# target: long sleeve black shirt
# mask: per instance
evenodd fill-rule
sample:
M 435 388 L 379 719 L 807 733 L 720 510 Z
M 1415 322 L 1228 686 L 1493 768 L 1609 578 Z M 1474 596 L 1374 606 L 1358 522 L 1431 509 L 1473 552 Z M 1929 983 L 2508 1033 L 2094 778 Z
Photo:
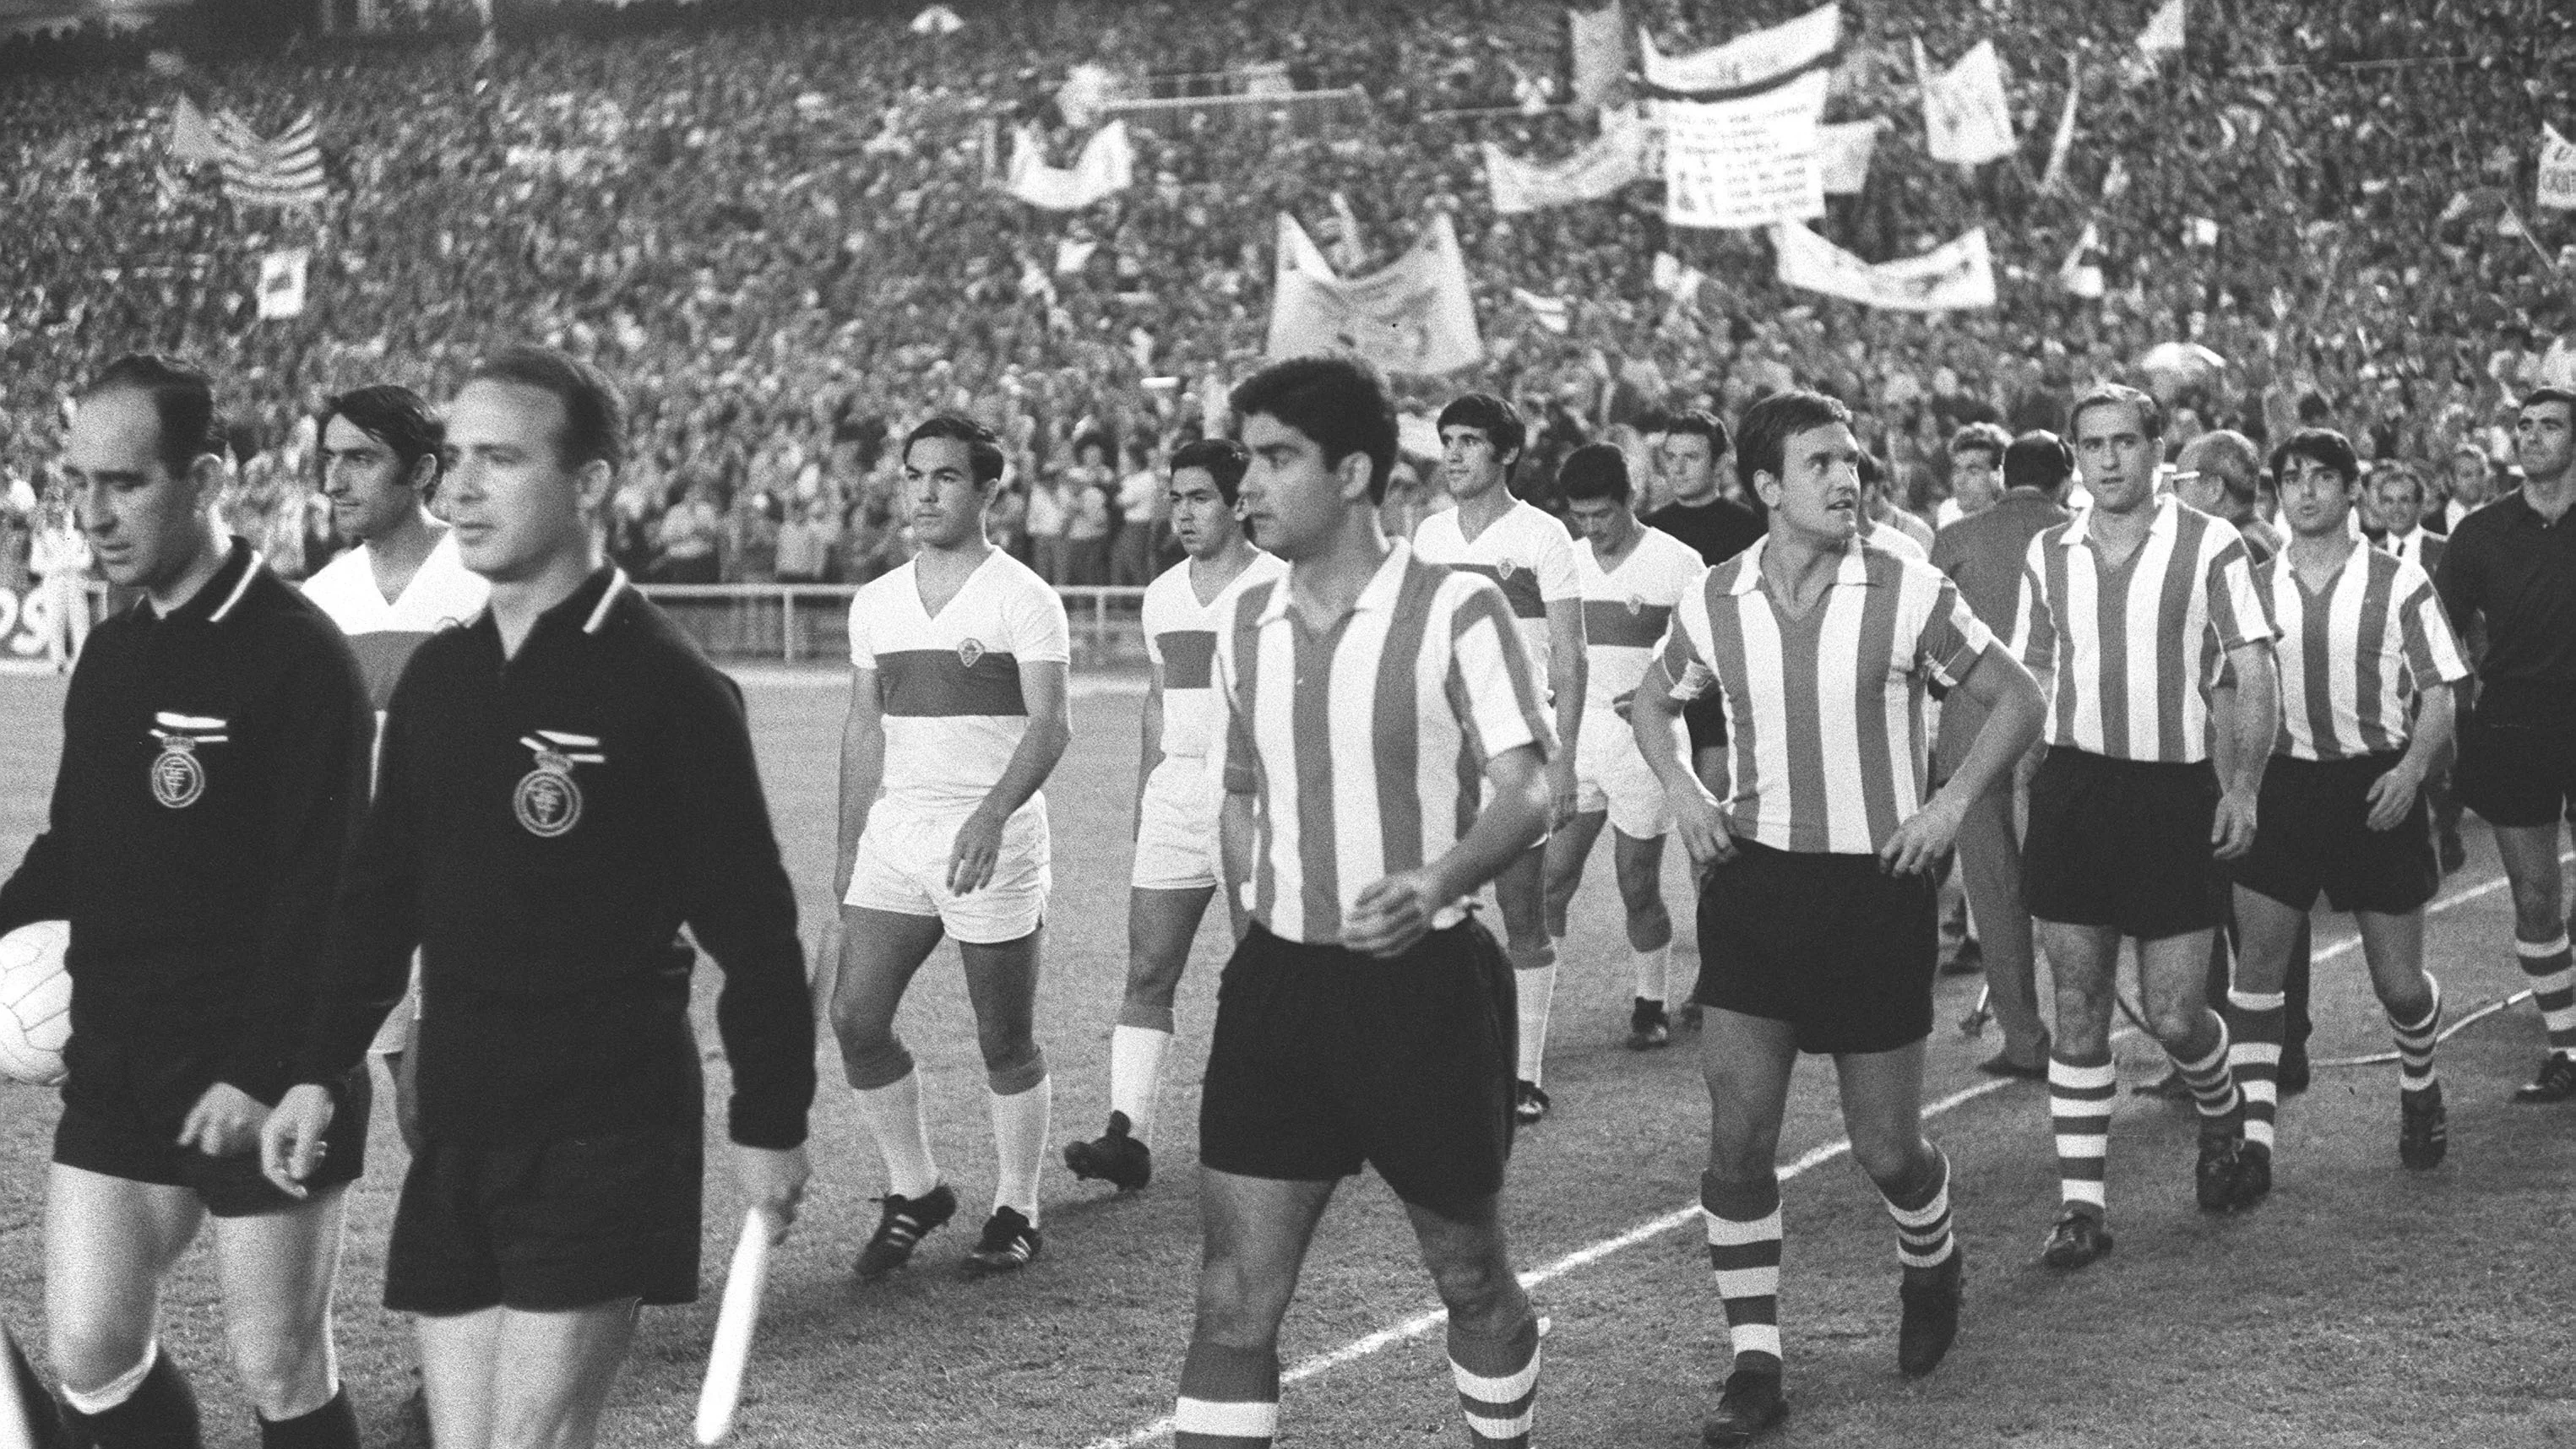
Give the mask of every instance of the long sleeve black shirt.
M 144 601 L 100 624 L 83 651 L 64 705 L 64 744 L 46 826 L 0 893 L 0 933 L 40 919 L 69 920 L 68 969 L 73 981 L 72 1097 L 149 1086 L 153 1101 L 123 1104 L 159 1116 L 181 1113 L 216 1080 L 273 1104 L 292 1081 L 291 1061 L 318 991 L 334 885 L 363 808 L 373 717 L 356 663 L 338 628 L 236 539 L 212 581 L 165 617 Z M 119 1084 L 84 1079 L 89 1046 L 116 1043 L 134 1066 Z
M 2562 727 L 2568 706 L 2576 703 L 2576 509 L 2551 522 L 2542 518 L 2518 492 L 2467 515 L 2454 529 L 2435 578 L 2436 590 L 2453 626 L 2465 636 L 2481 630 L 2486 644 L 2478 666 L 2481 711 L 2533 715 L 2533 722 Z
M 725 974 L 715 1019 L 733 1072 L 730 1135 L 744 1145 L 782 1149 L 802 1144 L 815 1085 L 814 1030 L 792 892 L 771 827 L 739 690 L 618 573 L 603 569 L 539 619 L 508 659 L 490 613 L 424 641 L 396 687 L 386 719 L 376 794 L 341 889 L 334 930 L 335 974 L 299 1065 L 299 1081 L 329 1081 L 360 1060 L 381 1018 L 403 994 L 414 947 L 421 951 L 420 1110 L 428 1134 L 519 1141 L 685 1122 L 701 1109 L 703 1088 L 687 1016 L 690 954 L 672 948 L 684 924 Z

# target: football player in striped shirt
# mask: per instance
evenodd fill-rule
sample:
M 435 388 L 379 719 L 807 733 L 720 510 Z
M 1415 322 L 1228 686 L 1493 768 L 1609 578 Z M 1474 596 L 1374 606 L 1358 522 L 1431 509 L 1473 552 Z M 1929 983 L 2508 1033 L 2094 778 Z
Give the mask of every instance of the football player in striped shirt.
M 1424 562 L 1471 570 L 1497 581 L 1510 605 L 1533 672 L 1544 674 L 1562 749 L 1550 765 L 1551 829 L 1564 828 L 1576 809 L 1575 763 L 1586 698 L 1584 619 L 1571 535 L 1553 516 L 1511 494 L 1508 484 L 1525 448 L 1525 426 L 1508 401 L 1490 394 L 1470 392 L 1445 406 L 1437 422 L 1445 454 L 1444 477 L 1458 506 L 1426 517 L 1416 529 L 1411 547 Z M 1494 894 L 1515 976 L 1518 1020 L 1518 1053 L 1515 1113 L 1523 1126 L 1543 1120 L 1552 1103 L 1543 1086 L 1544 1058 L 1557 961 L 1546 926 L 1542 844 L 1534 845 L 1494 880 Z
M 1279 559 L 1256 548 L 1235 516 L 1237 490 L 1249 459 L 1238 442 L 1202 438 L 1174 452 L 1170 467 L 1171 526 L 1187 557 L 1152 582 L 1141 605 L 1150 676 L 1142 720 L 1129 917 L 1129 974 L 1110 1053 L 1111 1109 L 1103 1136 L 1066 1146 L 1065 1163 L 1079 1178 L 1107 1180 L 1124 1192 L 1144 1188 L 1152 1176 L 1151 1140 L 1162 1060 L 1174 1032 L 1174 995 L 1218 878 L 1216 818 L 1222 791 L 1204 768 L 1219 705 L 1211 688 L 1216 629 L 1239 592 L 1283 572 Z
M 1849 409 L 1822 394 L 1787 391 L 1750 406 L 1737 428 L 1738 475 L 1768 510 L 1767 538 L 1710 572 L 1679 611 L 1670 643 L 1636 692 L 1631 733 L 1665 787 L 1680 835 L 1703 876 L 1699 909 L 1703 1069 L 1711 1106 L 1709 1165 L 1702 1178 L 1702 1217 L 1735 1357 L 1703 1442 L 1740 1446 L 1786 1418 L 1777 1302 L 1782 1233 L 1776 1154 L 1788 1086 L 1800 1053 L 1833 1055 L 1854 1158 L 1877 1186 L 1896 1225 L 1901 1266 L 1898 1366 L 1909 1377 L 1937 1369 L 1956 1335 L 1964 1269 L 1951 1225 L 1948 1160 L 1921 1130 L 1921 1087 L 1936 965 L 1935 874 L 1971 801 L 2004 779 L 2038 734 L 2042 707 L 2036 686 L 1938 569 L 1863 537 L 1864 493 Z M 1727 712 L 1729 798 L 1713 800 L 1673 740 L 1681 694 L 1717 689 Z M 1987 712 L 1983 726 L 1946 784 L 1930 795 L 1924 700 L 1935 679 Z
M 2254 848 L 2230 865 L 2241 948 L 2230 993 L 2231 1062 L 2246 1100 L 2244 1167 L 2260 1187 L 2270 1182 L 2285 1011 L 2284 981 L 2295 939 L 2321 891 L 2334 909 L 2354 912 L 2375 990 L 2395 1035 L 2401 1066 L 2399 1159 L 2412 1170 L 2438 1166 L 2446 1150 L 2446 1117 L 2432 1062 L 2440 1014 L 2440 986 L 2423 968 L 2422 911 L 2441 878 L 2429 830 L 2425 781 L 2454 740 L 2454 687 L 2471 672 L 2423 569 L 2357 539 L 2347 525 L 2360 495 L 2360 464 L 2350 441 L 2332 430 L 2306 429 L 2287 442 L 2279 483 L 2291 540 L 2255 574 L 2280 634 L 2283 723 L 2263 780 Z
M 2032 779 L 2024 856 L 2025 893 L 2053 972 L 2057 1015 L 2049 1077 L 2064 1208 L 2042 1253 L 2050 1267 L 2079 1269 L 2112 1249 L 2105 1193 L 2108 1129 L 2118 1086 L 2109 1043 L 2119 942 L 2136 940 L 2146 1024 L 2192 1088 L 2201 1121 L 2195 1192 L 2204 1211 L 2231 1211 L 2252 1201 L 2255 1177 L 2240 1170 L 2243 1105 L 2229 1065 L 2227 1025 L 2208 1003 L 2208 951 L 2228 908 L 2219 862 L 2242 856 L 2253 845 L 2262 772 L 2279 725 L 2272 626 L 2255 589 L 2246 545 L 2234 527 L 2156 490 L 2163 412 L 2150 395 L 2108 384 L 2079 397 L 2069 413 L 2077 459 L 2093 498 L 2090 508 L 2034 537 L 2026 554 L 2013 647 L 2050 695 L 2049 749 Z
M 1393 402 L 1374 370 L 1349 356 L 1279 362 L 1241 385 L 1231 397 L 1253 462 L 1241 488 L 1246 519 L 1291 572 L 1240 593 L 1219 633 L 1216 678 L 1226 709 L 1215 767 L 1226 791 L 1219 829 L 1227 886 L 1244 896 L 1250 923 L 1226 968 L 1200 1111 L 1203 1266 L 1175 1416 L 1176 1449 L 1261 1449 L 1274 1441 L 1279 1393 L 1278 1335 L 1310 1240 L 1339 1180 L 1371 1166 L 1401 1200 L 1447 1315 L 1447 1347 L 1472 1446 L 1527 1446 L 1540 1365 L 1540 1323 L 1511 1266 L 1499 1209 L 1512 1132 L 1512 970 L 1469 908 L 1474 891 L 1538 841 L 1545 826 L 1550 728 L 1502 591 L 1467 572 L 1432 566 L 1381 534 L 1377 511 L 1398 451 Z
M 1613 445 L 1591 444 L 1573 451 L 1559 470 L 1558 485 L 1580 536 L 1575 557 L 1583 598 L 1587 664 L 1586 718 L 1577 750 L 1577 812 L 1546 844 L 1548 930 L 1561 958 L 1569 904 L 1580 883 L 1587 858 L 1605 824 L 1612 829 L 1614 870 L 1632 956 L 1633 996 L 1627 1045 L 1636 1051 L 1664 1046 L 1671 1032 L 1666 990 L 1674 929 L 1661 892 L 1663 845 L 1671 823 L 1662 785 L 1636 749 L 1624 716 L 1674 612 L 1707 570 L 1695 550 L 1641 523 L 1635 515 L 1625 455 Z
M 986 1072 L 997 1164 L 993 1211 L 967 1261 L 971 1271 L 999 1274 L 1025 1266 L 1042 1248 L 1039 1199 L 1053 1097 L 1047 1063 L 1033 1028 L 1044 916 L 1051 888 L 1051 846 L 1043 785 L 1068 745 L 1069 628 L 1061 599 L 1033 571 L 987 541 L 986 513 L 1000 484 L 1006 460 L 991 430 L 962 417 L 936 416 L 915 427 L 902 447 L 903 491 L 919 550 L 912 560 L 857 591 L 848 617 L 854 676 L 843 746 L 836 894 L 843 908 L 825 956 L 840 963 L 829 1011 L 860 1111 L 888 1169 L 881 1219 L 855 1266 L 861 1280 L 878 1278 L 908 1262 L 920 1238 L 952 1217 L 957 1204 L 933 1157 L 914 1059 L 894 1031 L 895 1016 L 914 975 L 945 935 L 957 939 Z

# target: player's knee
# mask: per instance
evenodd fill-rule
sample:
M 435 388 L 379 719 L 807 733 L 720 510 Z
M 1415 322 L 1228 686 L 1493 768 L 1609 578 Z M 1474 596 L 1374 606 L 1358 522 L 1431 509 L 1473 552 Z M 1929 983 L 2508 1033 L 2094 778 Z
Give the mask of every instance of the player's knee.
M 1448 1259 L 1431 1264 L 1431 1274 L 1438 1295 L 1450 1312 L 1452 1323 L 1472 1325 L 1504 1317 L 1518 1317 L 1509 1312 L 1520 1290 L 1507 1261 L 1498 1253 L 1488 1256 L 1468 1256 Z
M 1731 1196 L 1757 1195 L 1775 1190 L 1777 1133 L 1735 1132 L 1712 1135 L 1703 1184 L 1713 1181 Z
M 880 1031 L 854 1040 L 851 1035 L 843 1035 L 840 1042 L 847 1079 L 853 1088 L 864 1091 L 888 1086 L 900 1080 L 914 1069 L 913 1056 L 890 1031 Z
M 329 1349 L 325 1332 L 317 1326 L 271 1322 L 236 1322 L 229 1331 L 231 1357 L 246 1393 L 260 1416 L 273 1422 L 298 1418 L 321 1407 L 331 1396 Z
M 1213 1256 L 1204 1263 L 1197 1292 L 1193 1338 L 1197 1341 L 1240 1350 L 1275 1351 L 1278 1329 L 1293 1292 L 1293 1282 L 1269 1282 L 1247 1272 L 1241 1260 Z
M 2195 1055 L 2206 1047 L 2205 1037 L 2214 1036 L 2215 1014 L 2196 995 L 2185 993 L 2154 999 L 2144 1004 L 2144 1013 L 2149 1032 L 2170 1051 L 2185 1055 Z
M 1033 1039 L 1007 1044 L 987 1044 L 984 1055 L 990 1089 L 995 1095 L 1012 1096 L 1032 1089 L 1047 1077 L 1047 1065 L 1043 1050 Z
M 62 1385 L 77 1394 L 94 1394 L 107 1389 L 140 1368 L 152 1342 L 149 1326 L 68 1314 L 48 1324 L 48 1346 L 55 1371 Z
M 1881 1191 L 1902 1196 L 1920 1180 L 1930 1163 L 1931 1153 L 1919 1130 L 1883 1124 L 1851 1124 L 1849 1133 L 1854 1161 Z

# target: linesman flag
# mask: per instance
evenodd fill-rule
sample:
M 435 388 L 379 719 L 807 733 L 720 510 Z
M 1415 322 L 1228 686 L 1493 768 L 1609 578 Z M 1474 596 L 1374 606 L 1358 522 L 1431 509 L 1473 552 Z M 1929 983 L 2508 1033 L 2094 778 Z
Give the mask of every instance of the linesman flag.
M 209 124 L 220 149 L 226 194 L 237 206 L 292 208 L 318 205 L 327 194 L 318 143 L 318 121 L 309 109 L 274 140 L 263 140 L 231 110 L 220 111 Z
M 1273 360 L 1338 350 L 1357 353 L 1387 372 L 1437 376 L 1472 365 L 1484 357 L 1461 250 L 1448 214 L 1440 213 L 1409 253 L 1376 274 L 1347 281 L 1337 279 L 1295 218 L 1280 215 L 1276 282 L 1266 352 Z
M 2535 200 L 2539 207 L 2564 210 L 2576 209 L 2576 146 L 2545 122 L 2541 140 L 2537 188 Z

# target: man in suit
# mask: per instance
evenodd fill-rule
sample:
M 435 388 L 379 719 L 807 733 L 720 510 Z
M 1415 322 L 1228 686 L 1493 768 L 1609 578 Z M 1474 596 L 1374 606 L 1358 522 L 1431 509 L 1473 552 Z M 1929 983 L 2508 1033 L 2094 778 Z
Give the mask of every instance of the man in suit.
M 2422 476 L 2404 464 L 2388 464 L 2375 469 L 2369 479 L 2370 512 L 2381 525 L 2370 531 L 2374 544 L 2403 561 L 2415 564 L 2429 576 L 2438 574 L 2449 539 L 2425 525 L 2428 489 Z M 2465 846 L 2459 829 L 2462 809 L 2453 790 L 2447 757 L 2428 778 L 2425 787 L 2433 818 L 2440 867 L 2445 877 L 2465 864 Z M 2474 680 L 2461 683 L 2463 694 L 2474 688 Z

